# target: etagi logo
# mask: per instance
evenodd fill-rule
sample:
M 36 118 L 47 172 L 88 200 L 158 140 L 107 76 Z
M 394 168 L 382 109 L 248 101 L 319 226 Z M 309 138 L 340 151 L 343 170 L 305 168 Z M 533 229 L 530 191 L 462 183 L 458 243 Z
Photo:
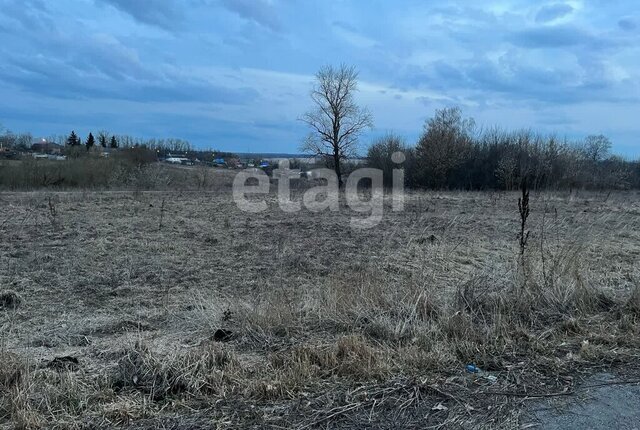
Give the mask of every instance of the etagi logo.
M 277 200 L 280 210 L 289 213 L 299 212 L 303 207 L 312 212 L 330 211 L 337 212 L 340 207 L 340 191 L 338 177 L 333 170 L 325 168 L 311 169 L 310 177 L 316 180 L 319 184 L 305 191 L 301 200 L 292 200 L 291 195 L 291 180 L 300 177 L 300 169 L 289 169 L 289 160 L 282 160 L 273 172 L 273 178 L 277 179 Z M 374 227 L 382 220 L 384 208 L 383 170 L 370 168 L 355 169 L 348 177 L 344 189 L 345 202 L 348 208 L 360 215 L 351 217 L 350 226 L 355 229 L 364 229 Z M 264 198 L 260 199 L 257 195 L 267 195 L 270 190 L 270 179 L 263 170 L 243 171 L 237 174 L 233 182 L 233 200 L 241 211 L 252 213 L 260 213 L 268 210 L 268 205 Z M 406 160 L 403 152 L 394 152 L 390 160 L 399 167 L 392 169 L 392 185 L 391 206 L 393 212 L 404 211 L 404 169 L 400 165 Z M 358 191 L 358 185 L 365 180 L 370 184 L 370 195 Z M 252 185 L 247 184 L 251 179 Z

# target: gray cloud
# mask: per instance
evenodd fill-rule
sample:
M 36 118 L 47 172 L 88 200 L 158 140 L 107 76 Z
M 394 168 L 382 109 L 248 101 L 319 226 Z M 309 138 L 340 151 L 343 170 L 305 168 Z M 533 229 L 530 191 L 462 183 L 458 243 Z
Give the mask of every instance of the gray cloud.
M 587 44 L 597 42 L 592 35 L 581 29 L 573 26 L 555 26 L 553 27 L 540 27 L 528 29 L 516 32 L 510 36 L 510 40 L 517 45 L 526 48 L 548 48 L 563 47 Z
M 518 51 L 514 50 L 505 54 L 496 61 L 483 56 L 465 60 L 440 60 L 419 68 L 415 67 L 407 69 L 396 87 L 406 88 L 434 90 L 459 103 L 464 103 L 464 99 L 475 101 L 481 105 L 488 101 L 502 100 L 508 103 L 530 105 L 562 106 L 570 104 L 589 102 L 640 102 L 638 95 L 632 92 L 620 91 L 620 86 L 626 84 L 613 81 L 606 76 L 602 60 L 595 56 L 585 56 L 578 62 L 580 66 L 568 69 L 558 65 L 528 63 L 524 61 Z M 435 99 L 423 97 L 416 99 L 428 105 L 433 103 Z
M 44 19 L 49 19 L 48 14 L 38 2 L 25 4 L 25 8 L 15 7 L 18 3 L 12 2 L 2 12 L 13 18 L 17 25 L 12 30 L 23 35 L 23 40 L 33 46 L 41 54 L 35 55 L 22 54 L 19 50 L 0 50 L 3 61 L 0 65 L 0 81 L 10 83 L 26 92 L 63 99 L 110 99 L 146 102 L 165 102 L 169 101 L 184 102 L 194 101 L 217 103 L 242 104 L 259 97 L 258 92 L 250 88 L 231 89 L 218 86 L 202 80 L 177 75 L 162 65 L 143 63 L 136 50 L 123 44 L 121 40 L 111 34 L 89 31 L 80 24 L 76 30 L 86 36 L 80 38 L 60 30 L 53 21 L 36 32 L 28 31 L 33 27 L 24 22 L 24 17 L 40 16 Z
M 149 76 L 147 80 L 133 79 L 121 79 L 95 72 L 90 68 L 76 67 L 60 60 L 41 56 L 36 58 L 24 56 L 8 56 L 5 65 L 0 68 L 0 80 L 12 83 L 28 93 L 65 99 L 110 99 L 143 102 L 198 102 L 231 104 L 246 104 L 260 96 L 257 91 L 249 87 L 235 88 L 220 87 L 202 80 L 175 77 L 168 73 Z
M 624 18 L 618 21 L 618 25 L 622 30 L 627 31 L 633 31 L 637 29 L 637 24 L 633 19 L 629 18 Z
M 475 89 L 484 93 L 483 97 L 492 92 L 499 93 L 514 101 L 529 101 L 542 103 L 546 105 L 562 105 L 594 101 L 615 102 L 631 101 L 638 102 L 637 96 L 622 92 L 616 91 L 616 84 L 602 76 L 600 69 L 603 65 L 593 57 L 589 62 L 585 60 L 582 65 L 584 69 L 571 71 L 542 65 L 525 65 L 518 61 L 507 61 L 507 65 L 503 64 L 499 65 L 486 59 L 479 60 L 472 64 L 464 66 L 465 75 Z
M 131 16 L 136 20 L 142 23 L 158 27 L 165 30 L 174 31 L 183 27 L 184 14 L 179 4 L 171 0 L 96 0 L 96 1 L 108 4 Z
M 535 19 L 539 23 L 545 23 L 565 16 L 569 14 L 573 11 L 573 7 L 567 4 L 553 4 L 542 7 L 538 12 Z
M 29 29 L 32 31 L 36 30 L 40 31 L 54 26 L 55 24 L 51 17 L 46 5 L 42 0 L 27 0 L 23 1 L 15 0 L 5 0 L 0 7 L 0 17 L 5 16 L 9 22 L 13 21 L 12 25 L 8 23 L 2 26 L 6 32 L 16 28 L 15 23 L 21 28 Z
M 263 0 L 222 0 L 222 3 L 225 8 L 233 12 L 242 18 L 256 23 L 273 31 L 278 32 L 282 31 L 282 24 L 273 6 Z

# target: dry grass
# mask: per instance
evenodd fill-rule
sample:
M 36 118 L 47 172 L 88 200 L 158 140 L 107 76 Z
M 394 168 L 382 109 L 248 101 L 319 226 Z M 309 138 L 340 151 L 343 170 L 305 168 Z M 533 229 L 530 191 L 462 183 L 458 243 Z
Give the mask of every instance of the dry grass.
M 230 187 L 229 172 L 215 172 L 209 167 L 193 167 L 164 165 L 159 163 L 139 164 L 137 160 L 128 158 L 123 153 L 116 157 L 104 158 L 96 155 L 79 158 L 70 158 L 64 161 L 38 160 L 27 157 L 20 160 L 0 160 L 0 190 L 9 190 L 16 191 L 48 189 L 57 191 L 66 190 L 204 190 L 210 191 Z
M 510 428 L 517 426 L 521 402 L 528 397 L 563 391 L 592 367 L 637 363 L 640 352 L 639 222 L 640 200 L 636 194 L 531 195 L 530 235 L 525 255 L 519 258 L 517 195 L 508 193 L 416 193 L 409 196 L 405 213 L 387 211 L 380 227 L 362 232 L 349 229 L 350 212 L 288 214 L 278 211 L 273 199 L 270 211 L 258 217 L 239 212 L 227 192 L 140 192 L 0 193 L 0 286 L 24 298 L 19 308 L 1 308 L 0 426 L 23 428 L 76 428 L 90 426 L 132 426 L 137 428 L 342 427 L 459 427 Z M 471 363 L 490 373 L 469 374 L 464 367 Z
M 20 306 L 22 302 L 22 298 L 17 292 L 10 290 L 4 290 L 0 292 L 0 309 L 15 309 Z

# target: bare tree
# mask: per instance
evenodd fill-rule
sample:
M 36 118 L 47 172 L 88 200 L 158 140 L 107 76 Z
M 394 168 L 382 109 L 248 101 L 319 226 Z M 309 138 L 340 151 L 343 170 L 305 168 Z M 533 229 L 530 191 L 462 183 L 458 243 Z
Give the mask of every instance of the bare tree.
M 607 158 L 609 154 L 611 147 L 611 142 L 606 136 L 602 135 L 589 135 L 585 140 L 584 145 L 584 149 L 585 157 L 590 161 L 594 163 L 601 161 Z
M 434 117 L 426 121 L 423 132 L 419 139 L 416 149 L 417 156 L 425 176 L 424 180 L 426 184 L 436 187 L 445 187 L 450 173 L 467 159 L 473 144 L 473 134 L 475 127 L 475 121 L 470 118 L 463 118 L 461 109 L 455 107 L 437 110 Z
M 301 117 L 302 121 L 309 125 L 312 131 L 301 148 L 304 152 L 309 152 L 332 159 L 334 169 L 339 181 L 339 186 L 343 185 L 340 162 L 344 158 L 354 154 L 358 139 L 364 130 L 371 128 L 373 124 L 371 115 L 366 108 L 359 107 L 355 102 L 353 97 L 357 89 L 357 83 L 358 73 L 354 67 L 343 64 L 339 67 L 325 66 L 316 74 L 316 81 L 311 93 L 311 98 L 315 107 Z
M 604 176 L 606 176 L 603 171 L 604 167 L 602 162 L 609 156 L 611 145 L 610 139 L 603 135 L 591 135 L 586 137 L 583 146 L 583 151 L 586 162 L 586 168 L 591 172 L 591 186 L 599 188 L 603 186 Z
M 407 146 L 404 139 L 400 136 L 392 133 L 389 133 L 377 139 L 372 143 L 367 152 L 367 160 L 370 167 L 378 169 L 383 172 L 383 181 L 385 186 L 392 186 L 393 170 L 398 167 L 393 161 L 393 154 L 399 152 L 403 153 L 406 161 L 407 155 L 411 155 L 412 149 Z

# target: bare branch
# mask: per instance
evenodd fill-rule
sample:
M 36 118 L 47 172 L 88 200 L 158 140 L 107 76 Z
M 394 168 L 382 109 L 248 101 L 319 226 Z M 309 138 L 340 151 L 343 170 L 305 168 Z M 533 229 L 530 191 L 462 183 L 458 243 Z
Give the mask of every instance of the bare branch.
M 300 119 L 312 129 L 312 133 L 307 139 L 301 148 L 317 155 L 333 157 L 334 167 L 341 183 L 340 162 L 347 155 L 355 152 L 358 139 L 365 130 L 372 127 L 373 121 L 370 113 L 365 109 L 360 108 L 353 100 L 353 95 L 357 90 L 357 83 L 358 73 L 354 67 L 343 64 L 337 68 L 326 66 L 320 69 L 316 75 L 316 82 L 311 92 L 311 98 L 316 108 L 304 114 Z

